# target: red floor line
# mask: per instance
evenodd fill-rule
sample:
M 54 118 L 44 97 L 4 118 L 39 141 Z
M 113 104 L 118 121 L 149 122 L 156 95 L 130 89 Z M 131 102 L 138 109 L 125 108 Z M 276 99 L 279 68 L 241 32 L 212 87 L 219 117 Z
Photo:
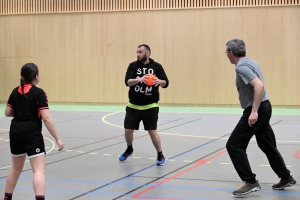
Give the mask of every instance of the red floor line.
M 181 199 L 167 198 L 158 198 L 143 196 L 139 196 L 138 198 L 146 199 L 150 199 L 163 200 L 183 200 Z
M 180 172 L 169 178 L 161 182 L 156 183 L 156 186 L 152 186 L 134 195 L 133 198 L 143 198 L 139 196 L 153 189 L 157 186 L 161 185 L 174 179 L 175 178 L 180 176 L 198 167 L 199 166 L 216 158 L 227 152 L 227 150 L 225 150 L 221 152 L 210 158 L 206 159 L 202 159 L 198 161 L 191 167 L 185 170 Z
M 295 157 L 298 159 L 300 159 L 300 150 L 295 153 Z

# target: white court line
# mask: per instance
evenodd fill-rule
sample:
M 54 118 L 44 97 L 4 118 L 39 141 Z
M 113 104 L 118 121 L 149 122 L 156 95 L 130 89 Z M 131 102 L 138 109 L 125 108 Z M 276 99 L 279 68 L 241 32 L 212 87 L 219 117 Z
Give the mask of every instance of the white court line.
M 228 138 L 222 138 L 214 136 L 202 136 L 192 135 L 176 134 L 170 133 L 158 132 L 159 134 L 166 135 L 178 136 L 183 137 L 200 138 L 213 139 L 228 140 Z M 107 117 L 121 112 L 121 111 L 117 112 L 114 112 L 106 115 L 102 117 L 102 121 L 107 124 L 112 126 L 124 129 L 124 128 L 125 127 L 121 126 L 107 122 L 106 119 Z M 276 140 L 277 142 L 288 143 L 300 143 L 300 141 L 294 141 L 280 140 Z M 148 132 L 143 130 L 138 130 L 138 131 L 143 132 Z M 256 141 L 255 139 L 251 139 L 251 141 Z

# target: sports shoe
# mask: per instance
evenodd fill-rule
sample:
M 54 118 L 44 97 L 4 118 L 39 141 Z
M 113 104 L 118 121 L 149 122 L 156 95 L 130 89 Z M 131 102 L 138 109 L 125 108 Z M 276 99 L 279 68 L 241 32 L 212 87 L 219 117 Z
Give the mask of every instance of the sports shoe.
M 296 184 L 296 182 L 292 176 L 289 177 L 289 178 L 285 180 L 281 179 L 279 183 L 273 185 L 272 188 L 272 189 L 277 190 L 282 190 L 287 187 L 290 187 Z
M 157 160 L 156 164 L 157 166 L 161 166 L 165 165 L 166 161 L 165 157 L 163 155 L 159 155 L 157 156 Z
M 125 161 L 128 157 L 132 155 L 133 151 L 133 148 L 129 149 L 128 147 L 126 150 L 119 158 L 120 161 Z
M 246 195 L 252 192 L 255 192 L 260 190 L 261 188 L 261 187 L 258 182 L 257 180 L 254 184 L 249 183 L 245 182 L 243 186 L 239 189 L 233 192 L 233 195 Z

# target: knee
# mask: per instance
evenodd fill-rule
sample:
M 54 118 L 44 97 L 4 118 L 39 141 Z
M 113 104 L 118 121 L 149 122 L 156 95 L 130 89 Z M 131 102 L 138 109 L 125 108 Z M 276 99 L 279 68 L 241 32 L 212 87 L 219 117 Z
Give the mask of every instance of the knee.
M 45 174 L 45 170 L 46 172 L 45 168 L 41 168 L 37 169 L 33 169 L 33 173 L 36 174 Z
M 20 175 L 21 171 L 22 173 L 23 167 L 17 166 L 13 167 L 12 169 L 15 173 L 19 173 Z
M 126 135 L 133 134 L 134 130 L 130 129 L 125 129 L 125 133 Z
M 41 174 L 45 174 L 46 168 L 46 166 L 41 164 L 42 165 L 34 166 L 32 168 L 33 173 L 34 173 L 37 174 L 35 173 Z
M 234 150 L 234 144 L 233 146 L 232 141 L 231 143 L 229 139 L 226 144 L 226 148 L 228 152 L 232 152 L 230 151 Z
M 257 144 L 260 149 L 264 152 L 265 152 L 266 146 L 265 145 L 260 143 L 259 141 Z
M 156 130 L 149 130 L 148 132 L 150 136 L 159 136 Z

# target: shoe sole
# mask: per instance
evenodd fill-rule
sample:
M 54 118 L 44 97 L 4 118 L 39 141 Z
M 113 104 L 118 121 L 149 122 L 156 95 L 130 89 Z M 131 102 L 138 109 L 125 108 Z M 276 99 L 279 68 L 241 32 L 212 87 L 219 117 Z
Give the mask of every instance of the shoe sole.
M 282 190 L 286 188 L 286 187 L 290 187 L 296 184 L 298 182 L 294 181 L 289 183 L 288 183 L 285 185 L 279 188 L 273 188 L 271 189 L 278 190 Z
M 166 164 L 166 160 L 163 164 L 155 164 L 158 166 L 162 166 Z
M 256 187 L 246 192 L 242 193 L 233 193 L 233 195 L 239 196 L 246 195 L 252 192 L 255 192 L 261 190 L 261 188 L 260 187 Z
M 120 157 L 119 160 L 120 161 L 122 162 L 127 160 L 128 158 L 129 157 L 133 154 L 131 154 L 124 160 L 120 160 Z

